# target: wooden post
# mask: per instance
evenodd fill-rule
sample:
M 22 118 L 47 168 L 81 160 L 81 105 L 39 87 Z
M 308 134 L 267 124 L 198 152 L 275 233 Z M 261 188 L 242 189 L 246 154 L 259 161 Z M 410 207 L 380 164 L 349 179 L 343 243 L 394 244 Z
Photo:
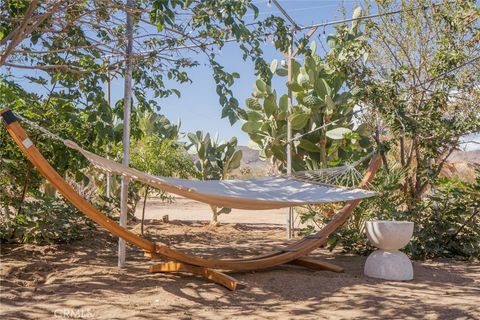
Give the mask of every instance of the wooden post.
M 123 141 L 123 147 L 122 164 L 128 167 L 130 158 L 130 150 L 129 146 L 130 138 L 130 125 L 131 111 L 132 89 L 132 66 L 133 36 L 133 19 L 131 11 L 133 7 L 133 0 L 126 0 L 126 7 L 127 21 L 126 32 L 127 36 L 126 59 L 124 86 L 124 98 Z M 122 176 L 121 185 L 121 202 L 120 225 L 125 228 L 127 224 L 128 202 L 128 184 L 129 182 L 127 177 Z M 124 268 L 126 257 L 126 245 L 124 240 L 120 238 L 119 240 L 118 253 L 118 268 Z

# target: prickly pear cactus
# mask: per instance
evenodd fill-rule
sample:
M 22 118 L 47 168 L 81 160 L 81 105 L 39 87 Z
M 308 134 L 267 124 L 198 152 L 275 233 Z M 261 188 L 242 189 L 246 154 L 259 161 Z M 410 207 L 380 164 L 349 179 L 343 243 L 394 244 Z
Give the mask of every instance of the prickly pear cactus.
M 236 169 L 240 166 L 240 162 L 242 158 L 242 151 L 236 149 L 237 145 L 237 138 L 233 138 L 227 142 L 218 142 L 218 137 L 211 138 L 209 133 L 204 135 L 200 130 L 195 133 L 190 133 L 187 135 L 189 139 L 189 143 L 187 143 L 187 149 L 197 155 L 198 159 L 194 162 L 201 179 L 204 180 L 218 180 L 225 179 L 232 170 Z
M 195 133 L 190 133 L 187 135 L 189 140 L 186 147 L 191 152 L 197 155 L 198 159 L 194 162 L 200 179 L 205 180 L 222 180 L 226 178 L 231 171 L 240 167 L 240 163 L 243 155 L 241 150 L 237 150 L 237 140 L 234 136 L 229 142 L 218 142 L 218 137 L 211 138 L 209 134 L 204 135 L 200 130 Z M 211 224 L 214 225 L 218 225 L 218 215 L 224 213 L 228 213 L 232 210 L 229 208 L 218 208 L 214 206 L 211 206 L 212 213 Z
M 246 100 L 246 116 L 242 130 L 248 134 L 251 140 L 251 146 L 256 147 L 260 152 L 260 156 L 271 161 L 277 165 L 280 170 L 284 171 L 286 164 L 287 120 L 290 120 L 294 137 L 300 137 L 293 141 L 292 163 L 294 170 L 313 169 L 330 165 L 334 165 L 352 157 L 353 153 L 365 151 L 370 147 L 371 129 L 364 123 L 354 130 L 353 113 L 357 100 L 345 86 L 346 76 L 335 69 L 329 67 L 328 60 L 346 54 L 344 48 L 339 48 L 333 40 L 328 43 L 334 46 L 331 51 L 324 60 L 315 52 L 316 46 L 315 41 L 311 44 L 309 52 L 304 58 L 303 64 L 293 60 L 292 69 L 292 81 L 285 83 L 292 92 L 294 96 L 292 110 L 288 113 L 288 98 L 286 94 L 279 95 L 270 85 L 259 79 L 255 82 L 253 97 Z M 285 64 L 273 60 L 270 70 L 273 75 L 286 78 L 288 74 Z M 357 27 L 352 28 L 352 43 L 362 36 Z M 325 128 L 317 129 L 328 123 L 333 123 Z

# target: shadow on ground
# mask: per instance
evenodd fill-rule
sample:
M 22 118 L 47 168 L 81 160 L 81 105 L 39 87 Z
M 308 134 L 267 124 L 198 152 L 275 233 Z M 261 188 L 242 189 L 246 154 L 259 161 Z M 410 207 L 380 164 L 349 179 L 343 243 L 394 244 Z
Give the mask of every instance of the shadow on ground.
M 363 277 L 364 257 L 331 254 L 322 250 L 315 251 L 312 256 L 328 260 L 344 267 L 347 271 L 342 274 L 319 271 L 312 271 L 297 267 L 279 267 L 262 271 L 231 274 L 245 285 L 241 290 L 231 292 L 202 278 L 184 274 L 150 274 L 147 269 L 151 262 L 143 258 L 143 252 L 134 248 L 129 249 L 128 266 L 124 269 L 116 269 L 116 240 L 102 231 L 96 231 L 83 240 L 70 245 L 35 246 L 31 245 L 2 245 L 1 262 L 1 319 L 87 318 L 96 319 L 239 319 L 344 319 L 348 318 L 369 319 L 456 319 L 460 318 L 473 319 L 480 317 L 478 306 L 480 271 L 479 265 L 449 261 L 414 263 L 415 280 L 407 282 L 382 281 Z M 148 224 L 147 233 L 151 239 L 207 257 L 229 256 L 233 258 L 259 254 L 273 247 L 285 244 L 283 230 L 276 227 L 260 226 L 226 225 L 213 229 L 200 223 L 173 222 L 168 224 Z

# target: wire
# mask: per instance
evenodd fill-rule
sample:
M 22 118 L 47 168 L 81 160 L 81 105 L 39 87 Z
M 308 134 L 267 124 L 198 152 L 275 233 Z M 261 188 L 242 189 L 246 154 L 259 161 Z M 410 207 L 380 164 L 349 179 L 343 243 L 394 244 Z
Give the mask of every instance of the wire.
M 297 135 L 289 140 L 287 140 L 285 144 L 287 144 L 299 139 L 305 136 L 325 128 L 332 125 L 336 124 L 336 123 L 349 117 L 351 117 L 363 111 L 363 109 L 359 109 L 351 114 L 346 115 L 331 122 L 325 124 L 310 131 L 300 135 Z
M 308 29 L 314 27 L 322 27 L 339 24 L 355 21 L 359 21 L 364 20 L 371 19 L 384 16 L 392 15 L 404 12 L 429 9 L 449 3 L 453 3 L 453 1 L 447 1 L 445 2 L 436 3 L 429 6 L 419 6 L 415 8 L 403 10 L 398 10 L 381 13 L 379 13 L 363 16 L 356 18 L 345 19 L 339 20 L 330 21 L 325 23 L 319 23 L 301 27 L 300 30 Z
M 296 30 L 300 30 L 300 28 L 299 26 L 294 20 L 287 12 L 278 2 L 277 0 L 269 0 L 269 2 L 272 2 L 280 11 L 292 24 Z
M 397 14 L 399 13 L 413 11 L 421 9 L 425 10 L 426 9 L 436 7 L 447 3 L 451 3 L 451 1 L 446 2 L 438 3 L 428 6 L 419 7 L 406 10 L 401 10 L 391 11 L 383 13 L 379 13 L 360 17 L 340 20 L 329 21 L 324 23 L 319 23 L 303 26 L 298 26 L 294 20 L 290 17 L 286 11 L 282 7 L 285 16 L 293 25 L 298 27 L 298 30 L 303 30 L 310 29 L 316 27 L 323 27 L 340 24 L 348 22 L 366 20 L 384 16 Z M 136 56 L 143 54 L 154 53 L 162 51 L 174 51 L 186 49 L 190 49 L 206 47 L 211 46 L 218 44 L 217 42 L 209 42 L 211 43 L 199 44 L 185 45 L 172 48 L 168 48 L 160 50 L 152 50 L 137 52 Z M 231 38 L 221 41 L 224 43 L 237 41 L 237 38 Z M 114 54 L 110 55 L 102 56 L 103 58 L 108 57 L 122 56 L 124 54 Z M 274 34 L 271 32 L 262 34 L 262 36 L 268 36 Z M 278 5 L 281 8 L 277 1 L 275 1 Z
M 437 76 L 430 79 L 416 86 L 418 86 L 422 87 L 426 84 L 428 84 L 437 80 L 447 75 L 452 72 L 453 72 L 470 64 L 480 59 L 480 55 L 479 55 L 463 63 L 452 69 L 446 71 Z
M 315 9 L 322 9 L 334 7 L 338 7 L 338 4 L 329 4 L 331 5 L 315 6 L 305 7 L 301 8 L 291 9 L 289 11 L 290 13 L 293 12 L 305 11 Z M 277 10 L 273 10 L 271 11 L 262 11 L 257 15 L 260 16 L 271 14 L 277 12 Z M 252 14 L 245 15 L 246 17 L 249 16 L 254 16 L 253 12 Z

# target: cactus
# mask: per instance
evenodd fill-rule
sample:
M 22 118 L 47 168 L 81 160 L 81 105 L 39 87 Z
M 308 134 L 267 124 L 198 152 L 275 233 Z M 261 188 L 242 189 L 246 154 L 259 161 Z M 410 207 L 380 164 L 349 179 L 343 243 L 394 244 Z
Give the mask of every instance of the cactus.
M 239 168 L 242 157 L 242 151 L 237 149 L 237 140 L 234 136 L 229 142 L 218 142 L 218 137 L 216 136 L 212 139 L 208 133 L 204 135 L 200 130 L 195 133 L 189 133 L 187 136 L 189 140 L 186 147 L 191 152 L 197 155 L 195 163 L 199 178 L 203 180 L 221 180 L 226 179 L 233 170 Z M 228 213 L 232 210 L 229 208 L 218 208 L 211 205 L 212 214 L 211 225 L 218 225 L 218 215 L 224 213 Z
M 345 75 L 333 69 L 329 68 L 328 59 L 323 59 L 315 53 L 316 45 L 314 41 L 310 47 L 310 51 L 304 58 L 303 65 L 296 61 L 292 62 L 292 81 L 286 84 L 293 91 L 294 100 L 289 119 L 295 136 L 307 134 L 293 143 L 292 164 L 294 170 L 313 169 L 340 162 L 351 157 L 353 151 L 362 151 L 370 147 L 371 128 L 364 124 L 354 131 L 353 116 L 353 108 L 356 102 L 352 94 L 344 86 L 346 80 Z M 253 144 L 259 149 L 261 158 L 269 159 L 277 166 L 279 170 L 284 171 L 286 164 L 286 148 L 288 95 L 277 96 L 277 92 L 262 80 L 258 79 L 255 84 L 255 91 L 246 102 L 246 118 L 242 130 L 248 134 Z M 271 65 L 272 76 L 287 77 L 286 69 L 275 60 Z M 336 55 L 343 54 L 342 48 L 334 47 L 329 55 L 329 59 Z M 317 128 L 334 121 L 336 122 L 326 128 L 309 133 Z M 355 28 L 351 42 L 361 35 L 356 28 Z M 332 47 L 338 45 L 331 40 Z

